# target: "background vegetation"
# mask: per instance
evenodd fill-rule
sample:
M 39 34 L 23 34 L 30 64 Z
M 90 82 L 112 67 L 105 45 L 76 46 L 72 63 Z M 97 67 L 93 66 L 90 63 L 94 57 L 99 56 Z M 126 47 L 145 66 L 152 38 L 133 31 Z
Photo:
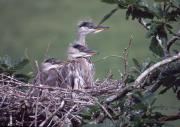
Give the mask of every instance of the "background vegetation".
M 32 61 L 37 60 L 41 62 L 45 55 L 49 44 L 51 45 L 47 54 L 50 56 L 65 59 L 66 57 L 66 49 L 69 43 L 73 42 L 76 37 L 76 27 L 77 23 L 81 20 L 90 18 L 97 23 L 101 20 L 103 16 L 111 10 L 115 6 L 102 3 L 101 1 L 93 0 L 90 1 L 86 0 L 80 0 L 76 1 L 72 0 L 42 0 L 38 1 L 32 0 L 31 1 L 25 0 L 17 0 L 13 1 L 9 0 L 0 0 L 0 19 L 1 17 L 0 24 L 0 55 L 4 55 L 6 54 L 15 58 L 20 56 L 24 56 L 26 50 Z M 102 33 L 92 35 L 88 37 L 89 47 L 96 50 L 100 53 L 98 56 L 94 57 L 94 61 L 101 59 L 103 57 L 108 56 L 113 54 L 120 55 L 125 47 L 127 46 L 130 36 L 133 35 L 133 42 L 132 49 L 130 53 L 130 62 L 132 62 L 132 58 L 136 56 L 137 59 L 142 60 L 142 58 L 148 57 L 151 53 L 148 51 L 147 42 L 144 36 L 146 31 L 137 23 L 125 20 L 125 11 L 122 10 L 118 12 L 109 20 L 104 24 L 111 27 L 111 29 Z M 96 61 L 97 77 L 104 77 L 110 68 L 118 76 L 118 70 L 121 70 L 121 61 L 117 58 L 109 58 L 109 59 L 97 62 Z

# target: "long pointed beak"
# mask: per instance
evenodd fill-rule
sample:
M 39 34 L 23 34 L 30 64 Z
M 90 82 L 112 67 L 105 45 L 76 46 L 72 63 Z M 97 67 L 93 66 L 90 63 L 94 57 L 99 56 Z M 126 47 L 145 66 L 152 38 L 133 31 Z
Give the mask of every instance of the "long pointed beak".
M 92 50 L 87 50 L 85 53 L 90 56 L 93 56 L 97 54 L 97 52 Z
M 111 27 L 105 26 L 103 26 L 99 25 L 95 27 L 95 32 L 93 33 L 98 33 L 105 30 L 109 29 Z
M 93 56 L 97 54 L 97 52 L 96 51 L 88 50 L 87 51 L 81 52 L 74 54 L 71 55 L 75 58 L 77 58 L 84 57 L 84 58 Z

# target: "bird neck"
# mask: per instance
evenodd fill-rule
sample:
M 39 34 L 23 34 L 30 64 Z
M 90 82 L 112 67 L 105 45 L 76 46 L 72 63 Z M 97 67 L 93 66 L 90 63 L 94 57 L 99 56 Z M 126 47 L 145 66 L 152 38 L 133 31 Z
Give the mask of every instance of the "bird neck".
M 77 43 L 81 45 L 86 46 L 86 35 L 84 34 L 79 34 L 77 39 Z

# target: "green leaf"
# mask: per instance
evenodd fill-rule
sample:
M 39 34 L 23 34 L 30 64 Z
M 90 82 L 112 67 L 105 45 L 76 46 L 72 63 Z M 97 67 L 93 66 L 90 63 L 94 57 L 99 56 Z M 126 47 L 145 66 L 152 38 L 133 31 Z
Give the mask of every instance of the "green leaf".
M 146 111 L 147 110 L 147 106 L 143 103 L 140 103 L 136 104 L 134 107 L 133 105 L 133 109 L 138 110 L 145 110 Z
M 100 112 L 100 108 L 96 105 L 92 106 L 90 106 L 82 110 L 82 111 L 78 114 L 84 118 L 82 119 L 90 120 L 93 114 L 96 113 Z
M 171 0 L 153 0 L 156 2 L 169 2 Z
M 141 18 L 148 19 L 153 19 L 155 15 L 154 16 L 154 12 L 149 9 L 148 7 L 144 6 L 140 6 L 136 4 L 130 4 L 128 7 L 128 8 L 126 12 L 126 19 L 128 19 L 130 15 L 131 17 L 132 15 L 132 20 Z
M 158 24 L 153 22 L 147 25 L 151 26 L 150 27 L 150 28 L 146 34 L 146 38 L 149 38 L 153 36 L 154 34 L 155 36 L 157 32 Z
M 150 92 L 146 92 L 143 97 L 142 101 L 144 102 L 148 102 L 152 100 L 153 99 L 154 99 L 155 94 Z
M 179 4 L 180 4 L 180 0 L 174 0 Z
M 26 83 L 30 80 L 28 79 L 31 79 L 31 77 L 27 75 L 23 74 L 15 74 L 14 77 L 18 80 L 23 82 L 27 82 Z
M 142 67 L 141 66 L 137 59 L 134 58 L 132 59 L 134 64 L 138 70 Z
M 8 69 L 9 67 L 10 66 L 5 63 L 1 63 L 3 64 L 0 64 L 1 67 L 5 69 Z
M 159 92 L 159 94 L 163 94 L 167 92 L 171 87 L 167 87 L 163 89 Z
M 110 4 L 117 4 L 118 2 L 118 0 L 101 0 L 102 2 Z
M 140 0 L 125 0 L 127 4 L 134 4 L 138 2 Z
M 157 16 L 158 14 L 158 17 L 163 17 L 163 13 L 164 13 L 162 8 L 161 5 L 162 4 L 156 4 L 155 8 L 154 9 L 156 13 Z
M 126 81 L 128 83 L 134 82 L 135 81 L 135 77 L 133 75 L 129 75 Z
M 19 70 L 23 68 L 23 67 L 29 63 L 29 60 L 25 58 L 23 58 L 21 59 L 16 61 L 12 67 L 9 69 L 15 70 Z
M 163 54 L 163 50 L 159 44 L 156 38 L 154 37 L 152 37 L 151 43 L 149 49 L 155 54 L 161 57 L 163 57 L 164 53 Z
M 124 0 L 120 0 L 119 2 L 118 0 L 118 7 L 122 9 L 126 9 L 128 6 L 128 5 Z
M 107 14 L 106 14 L 100 22 L 99 25 L 101 24 L 111 17 L 118 9 L 119 8 L 116 8 L 112 10 Z
M 3 56 L 5 57 L 0 57 L 0 65 L 5 68 L 8 68 L 12 66 L 12 61 L 10 57 L 8 56 Z
M 166 27 L 169 29 L 173 29 L 172 25 L 166 23 Z
M 157 98 L 154 98 L 151 102 L 150 104 L 151 106 L 154 105 L 157 100 Z

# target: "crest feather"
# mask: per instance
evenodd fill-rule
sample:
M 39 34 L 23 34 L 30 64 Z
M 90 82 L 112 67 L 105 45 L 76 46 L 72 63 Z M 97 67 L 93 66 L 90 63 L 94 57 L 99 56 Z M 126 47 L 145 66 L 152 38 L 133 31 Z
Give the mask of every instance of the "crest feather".
M 77 25 L 79 26 L 77 27 L 81 26 L 84 22 L 92 22 L 94 21 L 90 18 L 87 18 L 80 20 Z

